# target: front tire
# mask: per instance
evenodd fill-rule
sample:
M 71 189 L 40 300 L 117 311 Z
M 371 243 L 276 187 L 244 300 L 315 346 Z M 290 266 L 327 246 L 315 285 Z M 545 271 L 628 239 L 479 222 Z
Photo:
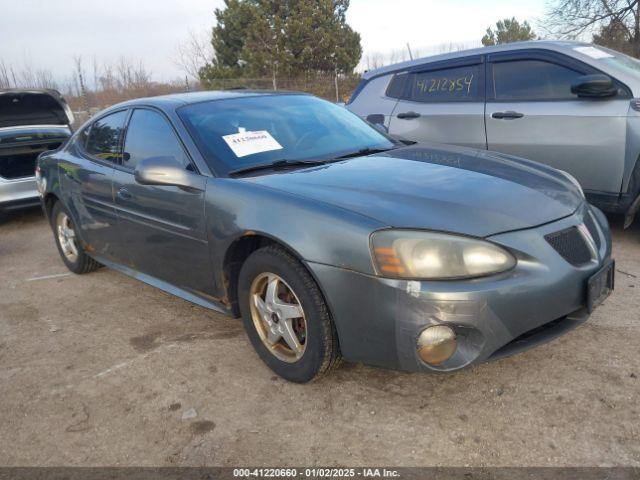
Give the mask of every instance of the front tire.
M 101 265 L 85 253 L 78 236 L 76 227 L 68 212 L 59 201 L 54 204 L 51 215 L 51 222 L 57 247 L 62 260 L 68 269 L 74 273 L 79 274 L 83 274 L 91 272 L 99 268 Z
M 339 365 L 340 357 L 337 334 L 325 301 L 316 283 L 302 264 L 285 250 L 276 246 L 267 246 L 252 253 L 241 268 L 238 285 L 239 305 L 245 329 L 253 346 L 260 357 L 275 373 L 287 380 L 299 383 L 310 382 L 326 374 Z

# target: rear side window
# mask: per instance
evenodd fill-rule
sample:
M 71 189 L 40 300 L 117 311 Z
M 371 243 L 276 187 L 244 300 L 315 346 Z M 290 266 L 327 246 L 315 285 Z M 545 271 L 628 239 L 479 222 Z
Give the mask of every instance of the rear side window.
M 559 100 L 574 99 L 578 96 L 571 93 L 571 85 L 582 73 L 560 65 L 540 60 L 520 60 L 516 61 L 493 63 L 493 83 L 495 100 L 521 100 L 525 101 L 544 100 Z
M 92 124 L 88 133 L 85 145 L 85 151 L 89 154 L 101 160 L 118 163 L 121 156 L 119 146 L 126 115 L 126 111 L 121 111 L 106 116 L 96 121 Z
M 479 98 L 480 65 L 471 65 L 469 66 L 459 67 L 411 74 L 409 82 L 410 82 L 408 95 L 410 100 L 418 102 L 454 102 L 477 101 Z
M 123 165 L 132 169 L 143 159 L 154 157 L 172 157 L 182 164 L 186 168 L 190 168 L 190 162 L 183 149 L 173 129 L 166 119 L 159 113 L 151 110 L 143 109 L 135 109 L 130 120 L 126 135 Z
M 390 82 L 386 92 L 386 96 L 393 98 L 399 99 L 403 97 L 405 89 L 406 82 L 410 75 L 406 72 L 404 72 L 394 75 Z

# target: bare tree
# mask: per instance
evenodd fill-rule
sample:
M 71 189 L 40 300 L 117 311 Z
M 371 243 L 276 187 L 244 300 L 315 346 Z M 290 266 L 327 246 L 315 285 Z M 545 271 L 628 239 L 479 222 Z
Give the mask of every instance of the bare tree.
M 58 84 L 54 75 L 50 70 L 44 69 L 36 69 L 30 63 L 25 63 L 22 67 L 18 68 L 10 64 L 0 62 L 0 88 L 39 88 L 58 89 Z
M 188 37 L 182 42 L 177 45 L 175 54 L 172 59 L 173 63 L 184 71 L 188 75 L 194 79 L 199 81 L 200 75 L 200 70 L 209 63 L 214 56 L 214 52 L 207 35 L 199 34 L 194 31 L 190 31 Z
M 12 85 L 10 70 L 10 66 L 4 63 L 4 61 L 0 61 L 0 88 L 10 88 L 14 85 Z
M 364 62 L 366 70 L 370 70 L 378 68 L 384 65 L 384 60 L 382 54 L 378 52 L 370 52 L 365 55 L 365 60 Z
M 77 81 L 77 88 L 78 96 L 82 98 L 82 105 L 86 111 L 89 107 L 89 101 L 88 94 L 86 86 L 86 76 L 82 57 L 80 55 L 76 55 L 73 59 L 74 61 L 75 73 Z
M 627 38 L 634 56 L 640 57 L 640 6 L 638 0 L 557 0 L 551 4 L 544 24 L 545 28 L 551 33 L 562 37 L 573 38 L 581 37 L 585 34 L 593 34 L 612 24 L 619 26 Z

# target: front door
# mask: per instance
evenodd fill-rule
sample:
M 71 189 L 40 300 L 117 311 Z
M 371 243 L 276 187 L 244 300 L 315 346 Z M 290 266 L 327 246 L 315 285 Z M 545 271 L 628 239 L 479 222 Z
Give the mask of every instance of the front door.
M 615 97 L 603 99 L 582 99 L 571 93 L 571 85 L 578 77 L 596 72 L 590 67 L 564 56 L 552 56 L 534 53 L 515 55 L 511 53 L 490 56 L 486 116 L 486 124 L 488 149 L 534 160 L 568 172 L 576 178 L 587 191 L 618 194 L 622 184 L 626 139 L 626 120 L 629 107 L 629 97 L 623 92 Z
M 204 204 L 204 192 L 185 189 L 179 187 L 144 185 L 137 183 L 134 178 L 134 169 L 139 161 L 146 158 L 171 156 L 183 164 L 184 169 L 196 170 L 168 120 L 158 111 L 139 107 L 133 111 L 126 130 L 122 162 L 116 169 L 114 185 L 115 201 L 121 235 L 126 245 L 133 268 L 138 271 L 169 283 L 180 288 L 210 294 L 213 286 L 213 278 L 205 229 Z
M 481 57 L 459 60 L 451 66 L 429 66 L 427 70 L 422 70 L 409 73 L 402 96 L 396 106 L 390 120 L 389 133 L 404 139 L 421 142 L 434 142 L 460 145 L 482 149 L 486 149 L 486 140 L 484 120 L 484 75 Z

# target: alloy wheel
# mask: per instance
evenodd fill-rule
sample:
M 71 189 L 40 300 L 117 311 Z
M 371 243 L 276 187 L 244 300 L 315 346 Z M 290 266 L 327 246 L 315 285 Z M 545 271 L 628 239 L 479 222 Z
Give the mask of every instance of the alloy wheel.
M 305 313 L 297 296 L 288 284 L 278 275 L 271 273 L 264 273 L 257 276 L 252 283 L 250 291 L 250 304 L 253 323 L 263 343 L 273 355 L 284 362 L 291 363 L 298 361 L 304 354 L 306 348 L 307 328 Z
M 64 212 L 60 212 L 56 219 L 56 230 L 60 246 L 64 255 L 70 262 L 74 263 L 78 257 L 78 250 L 76 240 L 76 235 L 73 224 L 69 216 Z

